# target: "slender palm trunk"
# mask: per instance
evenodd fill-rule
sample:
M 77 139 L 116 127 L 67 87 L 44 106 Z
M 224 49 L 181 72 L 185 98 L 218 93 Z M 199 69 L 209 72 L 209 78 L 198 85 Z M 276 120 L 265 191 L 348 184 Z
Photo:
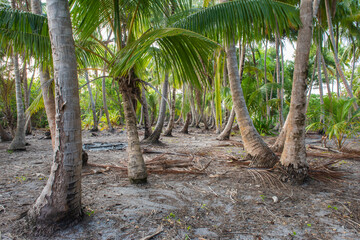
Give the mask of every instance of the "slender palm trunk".
M 103 75 L 104 77 L 102 79 L 102 94 L 103 106 L 107 122 L 108 126 L 110 132 L 113 132 L 114 130 L 111 123 L 110 119 L 109 114 L 107 103 L 106 92 L 106 87 L 105 68 L 106 68 L 104 64 Z
M 340 62 L 338 56 L 338 50 L 336 47 L 336 43 L 334 38 L 334 34 L 330 11 L 329 4 L 328 0 L 325 0 L 325 4 L 327 20 L 329 29 L 331 42 L 333 47 L 333 51 L 336 68 L 339 73 L 340 76 L 345 87 L 349 97 L 352 98 L 354 97 L 349 84 L 347 80 L 341 67 Z M 355 100 L 354 105 L 355 110 L 357 110 L 359 108 Z
M 225 127 L 221 133 L 216 139 L 219 140 L 226 140 L 230 139 L 231 132 L 234 120 L 235 120 L 235 113 L 234 106 L 231 110 L 231 112 L 229 118 Z
M 96 110 L 95 102 L 93 97 L 92 90 L 90 83 L 90 82 L 87 70 L 85 72 L 85 77 L 87 84 L 88 91 L 90 100 L 91 107 L 93 118 L 93 126 L 91 130 L 95 132 L 98 131 L 98 124 Z
M 267 38 L 265 44 L 264 62 L 264 84 L 267 84 L 267 54 L 268 46 L 267 48 L 268 42 Z M 268 95 L 268 91 L 266 90 L 265 94 L 266 106 L 266 119 L 269 120 L 270 118 L 270 107 L 268 103 L 269 99 Z
M 47 231 L 49 226 L 60 226 L 75 222 L 80 219 L 82 215 L 81 200 L 81 174 L 82 162 L 81 158 L 82 152 L 81 124 L 77 72 L 77 67 L 74 43 L 71 24 L 68 1 L 66 0 L 47 0 L 47 9 L 49 29 L 52 48 L 54 71 L 56 106 L 56 135 L 54 159 L 49 178 L 45 187 L 29 213 L 30 219 L 40 228 Z
M 353 57 L 352 70 L 350 84 L 351 92 L 353 88 L 353 83 L 355 71 L 356 67 L 355 69 L 356 63 L 356 46 L 354 40 L 352 40 L 353 46 Z
M 2 126 L 0 122 L 0 137 L 2 142 L 11 141 L 12 139 L 12 138 L 5 130 Z
M 157 123 L 153 132 L 148 138 L 143 140 L 143 142 L 148 143 L 158 143 L 163 127 L 165 121 L 166 107 L 166 101 L 168 94 L 169 79 L 169 75 L 167 71 L 165 74 L 165 78 L 162 89 L 162 95 Z
M 55 105 L 55 101 L 53 85 L 53 81 L 50 80 L 50 76 L 49 71 L 48 69 L 43 69 L 42 65 L 41 65 L 39 70 L 40 74 L 40 80 L 43 99 L 48 122 L 51 135 L 52 144 L 53 150 L 55 147 L 55 133 L 56 129 L 55 118 L 56 112 Z M 31 8 L 33 13 L 38 14 L 42 14 L 41 1 L 39 0 L 31 0 Z
M 230 86 L 232 95 L 232 99 L 234 104 L 234 108 L 244 144 L 245 149 L 250 156 L 251 156 L 253 160 L 251 165 L 255 167 L 271 167 L 275 165 L 278 160 L 277 156 L 273 153 L 267 145 L 262 139 L 256 130 L 250 117 L 245 101 L 240 81 L 240 76 L 238 70 L 236 51 L 234 43 L 229 41 L 225 46 L 226 53 L 227 57 L 227 67 L 229 75 Z
M 182 121 L 184 112 L 185 100 L 185 84 L 183 84 L 182 89 L 182 99 L 181 112 L 178 119 L 175 123 L 175 124 L 179 124 Z
M 317 55 L 316 55 L 318 63 L 318 78 L 319 84 L 320 102 L 321 113 L 320 118 L 320 122 L 323 122 L 324 120 L 324 108 L 323 91 L 323 85 L 321 71 L 321 56 L 320 47 L 318 47 L 317 51 Z
M 176 93 L 176 88 L 174 87 L 173 86 L 172 99 L 170 113 L 170 117 L 167 128 L 164 134 L 166 136 L 172 136 L 172 131 L 174 126 L 175 118 L 175 111 Z
M 24 100 L 24 105 L 25 109 L 28 109 L 30 102 L 30 89 L 28 88 L 27 71 L 26 64 L 27 66 L 25 57 L 24 56 L 23 65 L 24 65 L 23 70 L 22 80 L 23 84 Z M 31 126 L 31 116 L 29 112 L 25 112 L 25 117 L 26 121 L 25 126 L 25 131 L 26 135 L 30 135 L 32 131 Z
M 25 141 L 25 118 L 24 107 L 22 98 L 21 81 L 18 62 L 18 56 L 17 54 L 13 54 L 13 61 L 15 77 L 15 88 L 16 98 L 17 120 L 17 126 L 14 138 L 8 148 L 8 150 L 16 151 L 17 150 L 26 150 Z
M 308 68 L 309 54 L 311 45 L 312 35 L 313 5 L 313 0 L 302 0 L 300 4 L 300 17 L 302 24 L 299 31 L 297 44 L 295 61 L 291 103 L 291 114 L 288 120 L 289 127 L 286 135 L 286 139 L 283 152 L 280 160 L 282 167 L 287 171 L 287 180 L 299 183 L 302 183 L 307 176 L 308 172 L 308 164 L 306 159 L 305 138 L 305 123 L 306 93 L 306 81 Z
M 331 92 L 329 79 L 327 70 L 325 61 L 323 56 L 320 52 L 321 58 L 323 69 L 324 74 L 326 82 L 328 96 L 331 104 L 332 101 L 332 97 Z
M 280 66 L 280 37 L 277 28 L 277 31 L 275 35 L 276 41 L 276 76 L 277 84 L 281 86 Z M 277 89 L 277 95 L 279 102 L 278 108 L 279 120 L 279 125 L 281 129 L 284 123 L 283 112 L 281 101 L 282 103 L 282 89 L 281 87 Z
M 311 94 L 313 85 L 314 78 L 316 70 L 316 63 L 315 61 L 313 71 L 311 79 L 310 85 L 308 89 L 308 95 L 307 100 L 305 113 L 307 112 L 308 106 L 311 98 Z
M 193 88 L 191 84 L 189 87 L 189 95 L 191 111 L 192 115 L 192 119 L 191 124 L 190 126 L 194 127 L 198 121 L 197 119 L 197 115 L 195 106 L 195 102 L 193 94 Z
M 183 127 L 180 131 L 182 133 L 186 134 L 190 133 L 188 132 L 188 128 L 190 124 L 191 119 L 192 115 L 191 117 L 191 112 L 188 112 L 185 123 Z
M 142 93 L 141 97 L 142 101 L 142 109 L 144 120 L 144 124 L 145 130 L 144 135 L 144 139 L 148 138 L 152 133 L 151 124 L 148 111 L 148 105 L 146 97 L 145 89 L 143 85 L 142 87 Z

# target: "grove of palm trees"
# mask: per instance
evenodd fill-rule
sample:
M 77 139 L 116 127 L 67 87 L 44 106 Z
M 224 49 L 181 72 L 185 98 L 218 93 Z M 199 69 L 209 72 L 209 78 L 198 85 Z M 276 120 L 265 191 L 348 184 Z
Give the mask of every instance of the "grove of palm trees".
M 238 0 L 232 1 L 152 0 L 0 0 L 0 239 L 287 239 L 360 239 L 360 69 L 359 65 L 360 41 L 360 2 L 356 0 Z

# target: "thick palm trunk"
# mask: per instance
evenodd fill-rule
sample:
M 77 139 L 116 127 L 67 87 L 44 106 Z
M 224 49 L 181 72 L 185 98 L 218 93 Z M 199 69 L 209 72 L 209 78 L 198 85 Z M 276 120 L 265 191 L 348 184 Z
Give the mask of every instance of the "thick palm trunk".
M 331 42 L 333 47 L 333 51 L 336 68 L 340 76 L 345 87 L 349 97 L 352 98 L 354 97 L 350 86 L 348 82 L 340 65 L 340 62 L 338 56 L 338 50 L 336 47 L 335 39 L 334 38 L 334 34 L 330 11 L 329 4 L 328 0 L 325 0 L 325 4 L 327 20 L 329 29 Z M 355 110 L 357 110 L 359 108 L 355 100 L 354 105 Z
M 127 150 L 129 159 L 128 164 L 128 176 L 131 183 L 143 183 L 147 182 L 147 174 L 146 167 L 140 147 L 140 143 L 138 135 L 137 127 L 137 123 L 135 114 L 135 110 L 132 101 L 131 96 L 132 90 L 132 86 L 127 85 L 127 79 L 121 83 L 125 85 L 120 88 L 123 98 L 124 110 L 126 122 L 128 145 Z
M 95 102 L 93 96 L 91 86 L 90 87 L 90 82 L 87 70 L 85 72 L 85 77 L 87 84 L 88 91 L 90 100 L 92 113 L 93 117 L 93 128 L 90 130 L 95 132 L 98 131 L 98 124 L 96 110 Z
M 52 144 L 53 150 L 55 147 L 55 132 L 56 128 L 55 121 L 55 116 L 56 112 L 55 107 L 55 100 L 52 81 L 50 81 L 49 69 L 43 69 L 42 65 L 40 67 L 40 80 L 43 99 L 48 122 L 51 135 Z M 31 0 L 31 8 L 33 13 L 38 14 L 42 14 L 41 1 L 39 0 Z
M 17 120 L 17 126 L 14 138 L 8 148 L 8 150 L 16 151 L 19 150 L 26 150 L 25 141 L 25 118 L 24 107 L 22 98 L 21 81 L 18 62 L 18 55 L 14 53 L 13 57 L 13 61 L 15 77 L 15 88 L 16 98 Z
M 160 106 L 159 114 L 158 118 L 157 123 L 153 132 L 148 138 L 143 140 L 143 142 L 148 143 L 158 143 L 163 127 L 165 119 L 166 109 L 166 101 L 168 94 L 169 79 L 169 75 L 166 71 L 165 75 L 165 79 L 163 85 L 162 92 L 162 96 Z
M 142 102 L 142 110 L 144 118 L 144 124 L 145 130 L 144 135 L 144 139 L 148 138 L 152 133 L 151 124 L 148 111 L 148 105 L 146 97 L 144 85 L 142 88 L 142 96 L 141 94 Z
M 187 134 L 189 133 L 188 130 L 191 120 L 192 117 L 191 112 L 188 112 L 185 123 L 183 127 L 180 131 L 182 133 Z
M 170 117 L 168 125 L 166 130 L 165 131 L 164 135 L 167 136 L 172 136 L 172 131 L 174 126 L 175 116 L 175 109 L 176 93 L 176 88 L 174 87 L 173 86 L 172 99 L 170 113 Z
M 79 98 L 76 57 L 70 17 L 68 0 L 47 0 L 47 8 L 48 20 L 53 59 L 55 87 L 56 119 L 56 135 L 54 159 L 49 178 L 45 187 L 29 213 L 29 217 L 38 227 L 45 231 L 49 230 L 48 226 L 63 226 L 75 222 L 80 219 L 82 215 L 81 200 L 81 187 L 82 149 L 81 126 Z
M 234 107 L 233 107 L 230 114 L 229 118 L 225 127 L 221 133 L 216 139 L 219 140 L 229 140 L 234 120 L 235 120 L 235 112 Z
M 308 164 L 306 159 L 305 138 L 305 128 L 306 88 L 306 82 L 308 67 L 309 55 L 312 37 L 312 29 L 313 9 L 312 0 L 302 0 L 300 4 L 300 17 L 302 24 L 298 34 L 293 80 L 291 104 L 290 108 L 292 113 L 288 121 L 289 127 L 286 135 L 286 139 L 283 152 L 280 160 L 282 167 L 286 170 L 287 174 L 288 180 L 295 182 L 302 183 L 307 176 L 308 172 Z
M 240 130 L 244 144 L 245 149 L 252 159 L 251 165 L 255 167 L 271 167 L 275 165 L 278 160 L 277 156 L 273 153 L 267 145 L 262 139 L 256 130 L 250 117 L 245 101 L 240 81 L 240 76 L 238 70 L 236 51 L 235 46 L 233 42 L 228 42 L 225 46 L 226 53 L 227 57 L 227 67 L 229 75 L 229 79 L 233 102 L 237 120 Z
M 5 130 L 2 126 L 0 122 L 0 137 L 2 142 L 11 141 L 12 139 L 12 138 Z

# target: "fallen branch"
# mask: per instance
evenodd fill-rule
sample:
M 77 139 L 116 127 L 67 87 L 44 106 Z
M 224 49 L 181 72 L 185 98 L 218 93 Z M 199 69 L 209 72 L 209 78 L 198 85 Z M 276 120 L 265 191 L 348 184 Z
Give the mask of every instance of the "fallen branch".
M 325 151 L 329 151 L 337 153 L 341 153 L 340 151 L 333 149 L 329 147 L 322 147 L 314 145 L 308 145 L 308 148 L 313 149 Z
M 83 173 L 82 176 L 86 176 L 96 174 L 104 173 L 110 171 L 110 167 L 106 167 L 105 169 L 101 170 L 93 170 L 90 172 Z

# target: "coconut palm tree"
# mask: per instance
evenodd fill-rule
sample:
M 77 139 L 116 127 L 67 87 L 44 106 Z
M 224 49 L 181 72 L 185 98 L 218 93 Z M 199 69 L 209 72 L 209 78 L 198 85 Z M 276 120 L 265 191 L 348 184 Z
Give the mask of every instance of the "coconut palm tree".
M 56 127 L 56 135 L 54 157 L 50 175 L 46 185 L 41 194 L 29 212 L 30 219 L 42 230 L 47 230 L 49 226 L 58 226 L 64 224 L 68 224 L 78 220 L 82 216 L 81 199 L 81 174 L 82 162 L 81 157 L 82 151 L 81 126 L 77 71 L 77 66 L 68 1 L 64 0 L 47 0 L 47 11 L 53 58 L 55 90 L 55 100 L 57 116 Z
M 177 25 L 197 32 L 200 32 L 217 40 L 224 38 L 226 55 L 227 67 L 230 84 L 236 117 L 240 130 L 246 151 L 253 161 L 251 165 L 257 167 L 272 167 L 278 160 L 277 156 L 273 153 L 257 132 L 250 117 L 245 101 L 241 85 L 237 58 L 235 44 L 236 39 L 243 38 L 250 35 L 258 39 L 263 37 L 270 31 L 276 31 L 276 18 L 280 32 L 290 28 L 289 24 L 298 25 L 297 10 L 292 6 L 278 2 L 257 0 L 258 1 L 234 1 L 222 3 L 202 10 L 192 15 L 177 23 Z M 253 28 L 258 30 L 254 33 Z
M 283 152 L 280 160 L 282 167 L 286 170 L 288 179 L 294 182 L 302 183 L 308 174 L 308 164 L 306 159 L 305 138 L 305 119 L 306 97 L 306 91 L 307 85 L 306 83 L 310 49 L 312 38 L 313 16 L 313 0 L 301 0 L 300 7 L 300 17 L 302 24 L 299 30 L 297 43 L 294 72 L 292 94 L 289 119 L 288 120 L 288 129 L 286 133 L 286 139 Z

